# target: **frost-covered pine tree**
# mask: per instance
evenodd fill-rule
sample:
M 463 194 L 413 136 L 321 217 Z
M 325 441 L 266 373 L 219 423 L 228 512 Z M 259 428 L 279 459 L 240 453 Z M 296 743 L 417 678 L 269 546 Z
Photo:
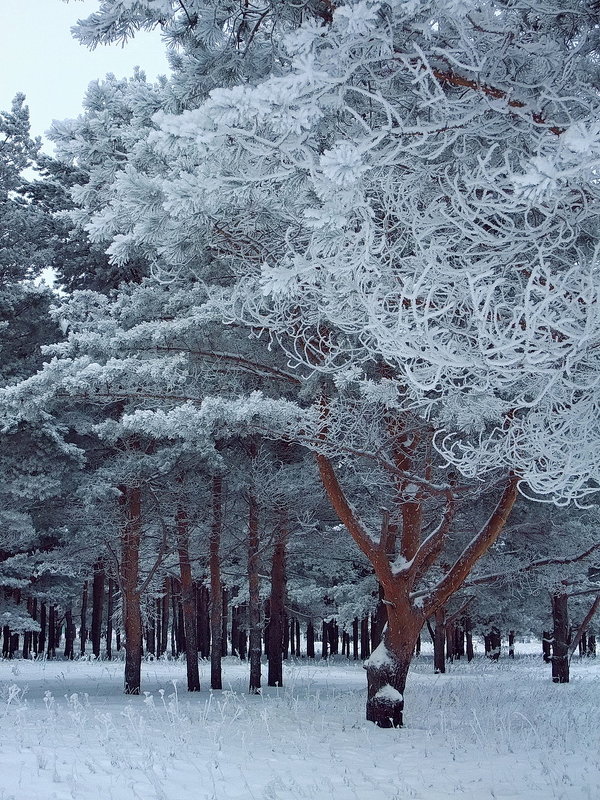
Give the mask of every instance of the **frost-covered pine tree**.
M 369 663 L 368 717 L 381 725 L 401 724 L 404 684 L 413 646 L 424 619 L 444 604 L 499 535 L 520 489 L 540 499 L 562 501 L 579 500 L 596 490 L 598 475 L 596 320 L 597 308 L 597 14 L 588 2 L 531 4 L 450 0 L 379 3 L 360 0 L 312 16 L 288 35 L 271 77 L 215 90 L 197 109 L 153 117 L 162 130 L 147 140 L 167 171 L 144 186 L 137 171 L 120 171 L 110 203 L 89 221 L 90 231 L 114 240 L 109 250 L 114 263 L 125 263 L 135 247 L 151 245 L 162 280 L 196 272 L 208 298 L 194 313 L 197 323 L 219 319 L 265 333 L 280 346 L 299 374 L 324 377 L 316 424 L 296 429 L 317 454 L 323 484 L 337 513 L 373 565 L 384 588 L 389 622 L 383 646 Z M 449 564 L 440 558 L 450 532 L 454 508 L 471 479 L 497 489 L 488 520 Z M 90 24 L 98 33 L 89 43 L 159 21 L 156 4 L 105 2 Z M 355 506 L 338 477 L 339 466 L 365 472 L 374 461 L 388 479 L 376 478 L 388 497 L 384 514 Z M 190 39 L 202 28 L 202 12 L 182 25 Z M 163 2 L 160 11 L 167 23 L 187 9 Z M 208 84 L 192 70 L 185 75 L 204 98 Z M 185 62 L 186 39 L 178 42 Z

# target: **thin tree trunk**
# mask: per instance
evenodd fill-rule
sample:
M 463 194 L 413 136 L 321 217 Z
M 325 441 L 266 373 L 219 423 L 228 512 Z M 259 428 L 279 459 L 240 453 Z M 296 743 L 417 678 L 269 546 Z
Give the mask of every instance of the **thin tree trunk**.
M 122 578 L 123 621 L 125 637 L 125 674 L 124 689 L 126 694 L 139 695 L 141 684 L 142 628 L 140 597 L 138 590 L 139 568 L 139 554 L 141 539 L 141 491 L 139 487 L 123 487 L 121 497 L 125 518 L 122 530 L 122 560 L 121 564 Z
M 214 475 L 212 481 L 212 516 L 209 540 L 210 601 L 210 629 L 211 645 L 210 649 L 211 669 L 211 689 L 216 690 L 222 689 L 223 623 L 223 591 L 221 577 L 220 548 L 221 544 L 223 511 L 223 483 L 221 475 Z
M 286 547 L 288 534 L 286 521 L 283 512 L 280 516 L 276 533 L 272 558 L 271 579 L 271 588 L 269 608 L 270 613 L 268 631 L 268 686 L 283 686 L 283 647 L 285 604 L 285 590 L 286 586 L 285 567 Z
M 92 591 L 92 614 L 91 629 L 92 651 L 94 656 L 99 659 L 101 652 L 101 638 L 103 615 L 105 574 L 103 562 L 100 558 L 94 567 Z
M 470 617 L 466 617 L 465 622 L 466 653 L 468 662 L 472 661 L 474 657 L 473 637 L 472 632 L 472 622 Z
M 249 515 L 248 520 L 248 572 L 249 594 L 248 612 L 249 616 L 249 642 L 250 670 L 249 691 L 252 695 L 260 693 L 261 685 L 261 611 L 259 565 L 259 547 L 260 543 L 259 530 L 259 513 L 258 502 L 253 485 L 248 494 Z M 255 456 L 255 444 L 251 448 L 251 455 Z
M 569 626 L 568 623 L 568 598 L 566 593 L 560 593 L 552 596 L 552 612 L 554 628 L 553 630 L 552 651 L 552 681 L 556 683 L 569 683 L 568 639 Z
M 86 643 L 88 634 L 87 627 L 88 590 L 88 581 L 86 580 L 83 585 L 80 623 L 80 655 L 85 656 Z
M 314 626 L 311 619 L 307 624 L 307 630 L 306 634 L 307 644 L 307 657 L 314 659 L 315 657 L 315 635 Z
M 47 658 L 56 658 L 56 605 L 51 604 L 49 608 L 48 621 L 48 635 Z
M 434 671 L 436 674 L 445 673 L 445 612 L 443 607 L 437 610 L 435 614 L 434 647 Z
M 514 648 L 515 640 L 515 634 L 514 630 L 510 630 L 509 633 L 508 644 L 509 642 L 509 657 L 514 659 L 515 655 L 515 646 Z
M 176 515 L 177 538 L 181 583 L 181 599 L 185 637 L 186 668 L 187 678 L 187 688 L 190 693 L 200 691 L 200 682 L 198 662 L 198 651 L 196 637 L 196 622 L 195 587 L 193 582 L 189 552 L 189 527 L 187 514 L 183 507 L 179 505 Z
M 42 656 L 44 655 L 45 650 L 47 627 L 47 612 L 46 605 L 43 601 L 40 605 L 40 631 L 38 641 L 38 654 Z
M 76 627 L 73 619 L 72 608 L 70 604 L 65 612 L 65 619 L 66 623 L 65 634 L 65 642 L 64 657 L 72 660 L 74 657 L 74 646 L 76 635 Z
M 161 656 L 167 652 L 168 642 L 169 619 L 170 599 L 170 588 L 171 584 L 170 580 L 167 576 L 164 580 L 163 594 L 162 599 L 160 642 L 160 648 Z
M 108 660 L 112 660 L 112 647 L 113 627 L 114 605 L 115 581 L 111 578 L 109 578 L 108 585 L 107 610 L 106 643 L 106 657 Z

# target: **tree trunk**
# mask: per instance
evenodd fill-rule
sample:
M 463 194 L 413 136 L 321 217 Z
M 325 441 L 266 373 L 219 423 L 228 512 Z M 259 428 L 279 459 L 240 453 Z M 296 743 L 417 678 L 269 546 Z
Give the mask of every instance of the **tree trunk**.
M 569 683 L 568 640 L 569 627 L 568 620 L 568 596 L 564 593 L 560 593 L 552 596 L 552 613 L 554 626 L 552 644 L 552 681 L 556 683 Z
M 509 633 L 508 644 L 509 642 L 509 657 L 514 659 L 515 655 L 515 649 L 514 645 L 515 641 L 515 634 L 514 630 L 510 630 Z
M 46 605 L 43 601 L 40 605 L 40 631 L 38 641 L 38 654 L 42 656 L 44 655 L 45 650 L 47 627 L 47 612 Z
M 52 603 L 49 608 L 48 621 L 48 634 L 47 655 L 48 659 L 56 657 L 56 607 Z
M 210 648 L 211 670 L 211 689 L 216 690 L 222 689 L 223 621 L 223 592 L 221 578 L 220 549 L 222 530 L 223 500 L 223 490 L 222 479 L 221 475 L 214 475 L 212 481 L 212 516 L 209 540 L 210 601 L 210 634 L 212 643 Z
M 474 651 L 472 629 L 472 622 L 470 617 L 465 618 L 465 628 L 466 650 L 467 659 L 469 663 L 473 660 L 474 656 Z
M 122 487 L 121 503 L 124 509 L 125 518 L 122 530 L 121 555 L 123 622 L 125 637 L 125 674 L 124 689 L 126 694 L 137 695 L 141 692 L 142 626 L 140 600 L 138 590 L 139 568 L 139 554 L 141 539 L 141 491 L 139 487 Z
M 369 658 L 370 654 L 369 625 L 369 617 L 367 616 L 362 618 L 360 626 L 360 659 L 363 660 Z
M 108 586 L 107 609 L 106 643 L 106 658 L 110 661 L 112 658 L 112 647 L 113 627 L 114 605 L 115 583 L 113 579 L 109 577 Z
M 92 614 L 91 629 L 92 651 L 94 656 L 99 659 L 101 651 L 101 638 L 103 614 L 105 573 L 101 558 L 94 566 L 92 593 Z
M 285 606 L 285 590 L 286 586 L 285 565 L 286 547 L 288 534 L 286 521 L 282 512 L 280 517 L 275 535 L 271 573 L 271 589 L 269 607 L 268 646 L 267 654 L 268 658 L 268 686 L 283 686 L 283 645 Z M 289 637 L 293 643 L 293 637 Z
M 551 657 L 552 635 L 550 631 L 543 631 L 542 636 L 542 654 L 544 663 L 551 663 Z
M 434 647 L 434 673 L 438 674 L 445 673 L 445 616 L 445 611 L 443 607 L 437 610 L 435 614 Z
M 209 658 L 211 655 L 211 637 L 210 614 L 211 602 L 210 593 L 207 587 L 200 585 L 197 589 L 197 630 L 199 651 L 201 658 Z
M 306 634 L 307 642 L 307 657 L 314 659 L 315 657 L 315 635 L 314 626 L 311 619 L 307 624 L 307 630 Z
M 72 607 L 69 605 L 65 612 L 65 619 L 66 623 L 65 634 L 65 642 L 64 657 L 72 660 L 74 657 L 74 644 L 76 636 L 76 627 L 73 620 Z
M 185 634 L 186 669 L 187 675 L 187 688 L 190 693 L 200 691 L 200 682 L 198 662 L 198 651 L 196 637 L 196 622 L 195 589 L 192 577 L 191 564 L 189 554 L 189 528 L 187 515 L 183 507 L 179 505 L 176 515 L 177 541 L 180 568 L 183 623 Z
M 87 619 L 88 597 L 88 581 L 85 581 L 83 585 L 80 624 L 80 655 L 83 656 L 85 655 L 86 644 L 88 632 L 87 629 Z
M 160 640 L 160 655 L 166 654 L 168 645 L 169 616 L 170 602 L 170 579 L 166 576 L 163 583 L 163 594 L 161 600 L 161 617 Z
M 365 663 L 368 684 L 367 719 L 382 728 L 401 727 L 403 723 L 404 693 L 406 679 L 417 639 L 424 620 L 412 611 L 405 603 L 398 601 L 387 607 L 388 623 L 384 630 L 382 642 Z
M 499 660 L 501 652 L 501 634 L 500 629 L 494 626 L 491 629 L 488 635 L 489 649 L 487 653 L 489 658 L 495 661 Z
M 248 612 L 249 618 L 249 644 L 250 670 L 249 691 L 252 695 L 260 693 L 261 685 L 261 611 L 259 565 L 259 515 L 258 502 L 254 488 L 252 486 L 248 494 L 249 515 L 248 520 L 248 572 L 249 594 Z M 254 446 L 251 451 L 254 455 Z

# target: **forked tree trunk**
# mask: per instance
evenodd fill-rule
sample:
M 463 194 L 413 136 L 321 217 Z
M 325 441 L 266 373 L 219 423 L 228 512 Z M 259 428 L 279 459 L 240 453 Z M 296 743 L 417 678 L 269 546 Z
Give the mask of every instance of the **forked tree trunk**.
M 423 619 L 400 601 L 387 607 L 388 621 L 383 633 L 383 638 L 380 644 L 365 663 L 367 674 L 368 692 L 366 718 L 383 728 L 399 727 L 403 726 L 404 695 L 406 680 L 417 639 L 423 624 Z
M 268 686 L 283 686 L 283 650 L 285 603 L 285 554 L 287 539 L 287 526 L 283 514 L 281 514 L 276 531 L 272 558 L 271 579 L 271 589 L 269 607 L 268 646 Z M 295 644 L 294 637 L 290 637 L 291 643 Z
M 125 637 L 125 672 L 124 689 L 126 694 L 135 695 L 140 694 L 141 680 L 142 636 L 142 623 L 140 601 L 138 590 L 139 566 L 139 554 L 141 539 L 141 491 L 139 487 L 121 487 L 121 501 L 125 517 L 122 530 L 121 549 L 121 567 L 123 618 Z
M 556 683 L 565 683 L 569 682 L 568 640 L 569 629 L 568 618 L 568 596 L 564 593 L 560 593 L 552 596 L 552 612 L 554 628 L 553 632 L 552 649 L 552 681 Z
M 216 690 L 222 689 L 223 619 L 223 594 L 221 578 L 220 550 L 222 527 L 222 500 L 223 492 L 222 479 L 221 475 L 214 475 L 212 482 L 212 517 L 209 541 L 210 600 L 210 626 L 211 646 L 210 650 L 211 668 L 211 689 Z
M 92 650 L 93 654 L 96 658 L 100 658 L 101 644 L 101 636 L 103 615 L 105 574 L 104 567 L 101 559 L 95 564 L 94 569 L 92 591 L 92 615 L 91 630 Z
M 249 628 L 249 647 L 250 669 L 249 692 L 253 694 L 259 694 L 261 687 L 261 619 L 260 584 L 259 569 L 259 518 L 258 501 L 254 489 L 251 488 L 248 495 L 249 518 L 248 527 L 248 572 L 249 594 L 248 610 Z
M 189 552 L 189 528 L 187 515 L 183 507 L 179 505 L 176 516 L 177 538 L 181 583 L 181 598 L 186 658 L 187 688 L 190 693 L 200 691 L 200 682 L 198 662 L 198 651 L 196 637 L 195 587 L 193 582 Z

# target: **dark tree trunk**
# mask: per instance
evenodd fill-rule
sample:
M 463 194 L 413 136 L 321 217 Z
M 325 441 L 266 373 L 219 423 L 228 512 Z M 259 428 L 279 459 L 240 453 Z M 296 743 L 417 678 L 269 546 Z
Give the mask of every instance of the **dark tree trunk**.
M 415 654 L 416 656 L 420 656 L 421 652 L 421 636 L 420 633 L 415 644 Z
M 212 645 L 210 649 L 211 667 L 211 689 L 216 690 L 222 689 L 223 624 L 223 591 L 221 579 L 220 549 L 222 532 L 223 494 L 222 477 L 216 474 L 212 481 L 212 516 L 209 540 L 210 601 L 210 633 Z
M 141 684 L 142 628 L 140 597 L 138 590 L 139 568 L 139 554 L 141 539 L 141 491 L 139 487 L 122 487 L 121 501 L 124 511 L 125 518 L 122 530 L 121 553 L 123 620 L 125 639 L 125 672 L 124 689 L 126 694 L 139 695 Z
M 193 582 L 189 552 L 189 528 L 187 515 L 183 507 L 179 506 L 176 516 L 177 538 L 181 583 L 181 600 L 185 638 L 186 667 L 187 679 L 187 688 L 190 693 L 200 691 L 200 682 L 198 662 L 198 651 L 196 637 L 196 622 L 195 587 Z
M 179 603 L 178 592 L 175 579 L 171 577 L 170 580 L 170 592 L 172 617 L 171 632 L 171 654 L 173 658 L 176 658 L 179 654 L 180 633 L 179 632 Z
M 329 651 L 329 623 L 323 620 L 322 627 L 322 637 L 321 658 L 324 659 L 328 657 Z
M 267 654 L 268 658 L 268 686 L 283 686 L 283 647 L 286 579 L 285 572 L 285 555 L 287 539 L 287 525 L 282 513 L 280 517 L 275 537 L 272 559 L 271 576 L 271 588 L 269 606 L 268 644 Z
M 209 658 L 211 655 L 211 637 L 210 614 L 211 601 L 209 589 L 202 585 L 198 586 L 197 593 L 198 600 L 197 605 L 198 611 L 197 624 L 199 653 L 202 658 Z
M 15 653 L 19 650 L 19 633 L 11 633 L 10 639 L 9 652 L 10 659 L 14 658 Z
M 383 602 L 384 594 L 383 587 L 379 583 L 378 592 L 378 601 L 375 613 L 371 615 L 371 627 L 370 631 L 371 643 L 371 650 L 374 651 L 379 644 L 381 640 L 384 626 L 387 620 L 387 616 L 385 604 Z
M 284 610 L 283 617 L 283 642 L 282 646 L 283 650 L 282 656 L 284 660 L 287 660 L 289 656 L 290 644 L 290 635 L 288 617 Z
M 239 657 L 239 611 L 238 606 L 232 606 L 231 613 L 231 641 L 232 655 Z
M 357 617 L 354 617 L 352 625 L 352 645 L 353 659 L 358 661 L 359 655 L 359 621 Z
M 459 623 L 455 627 L 455 656 L 458 660 L 465 655 L 465 640 L 464 621 Z
M 115 581 L 111 578 L 109 578 L 108 585 L 107 610 L 106 643 L 106 658 L 110 661 L 112 658 L 112 648 L 113 626 L 114 607 Z
M 33 654 L 37 656 L 38 652 L 38 644 L 39 634 L 37 631 L 32 634 L 32 644 Z M 31 604 L 31 615 L 33 620 L 37 621 L 37 616 L 38 604 L 37 599 L 33 598 Z
M 52 603 L 49 607 L 48 622 L 48 634 L 47 655 L 48 659 L 56 657 L 56 607 Z
M 596 636 L 592 634 L 588 634 L 588 640 L 587 653 L 588 657 L 596 657 Z
M 435 618 L 434 641 L 434 671 L 436 674 L 445 673 L 445 612 L 443 607 L 436 611 Z
M 307 624 L 306 639 L 307 637 L 307 657 L 314 659 L 315 657 L 315 633 L 313 623 L 310 619 Z
M 87 619 L 88 597 L 88 581 L 85 581 L 83 585 L 80 621 L 80 655 L 83 656 L 85 655 L 86 644 L 88 632 L 87 629 Z
M 300 632 L 300 622 L 296 617 L 295 622 L 295 627 L 296 649 L 296 656 L 301 657 Z
M 11 634 L 9 626 L 3 626 L 2 633 L 3 633 L 2 650 L 2 657 L 6 659 L 9 658 L 10 652 L 10 638 Z
M 152 599 L 148 605 L 148 620 L 146 628 L 146 651 L 156 657 L 156 603 Z
M 487 655 L 491 660 L 498 661 L 501 653 L 501 634 L 499 628 L 493 626 L 488 635 L 488 648 Z
M 474 651 L 472 629 L 472 622 L 470 617 L 465 618 L 465 630 L 466 650 L 466 654 L 468 662 L 472 661 L 474 657 Z
M 44 655 L 45 649 L 47 629 L 47 613 L 46 604 L 42 602 L 40 605 L 40 631 L 38 641 L 38 654 L 42 656 Z
M 542 651 L 543 661 L 550 664 L 551 660 L 552 632 L 547 631 L 543 631 L 542 638 Z
M 369 623 L 369 616 L 362 617 L 360 628 L 360 659 L 363 660 L 369 658 L 370 654 Z
M 228 655 L 228 619 L 229 597 L 228 590 L 224 587 L 222 590 L 222 623 L 221 646 L 221 655 L 224 657 Z
M 455 626 L 453 622 L 446 623 L 446 660 L 452 663 L 455 657 Z
M 552 596 L 552 611 L 554 630 L 553 629 L 552 652 L 552 681 L 556 683 L 569 683 L 568 639 L 569 632 L 568 615 L 568 596 L 564 593 L 560 593 Z
M 249 620 L 249 644 L 250 666 L 249 693 L 254 694 L 260 693 L 261 685 L 261 611 L 259 565 L 259 548 L 260 544 L 259 529 L 259 513 L 258 502 L 254 488 L 251 486 L 248 496 L 249 515 L 248 520 L 248 572 L 249 594 L 248 612 Z M 254 443 L 251 448 L 251 454 L 255 456 L 255 448 Z
M 161 604 L 161 618 L 160 641 L 160 654 L 162 655 L 167 652 L 168 642 L 169 620 L 170 606 L 170 589 L 171 583 L 169 578 L 164 578 L 163 594 Z
M 76 637 L 76 627 L 73 620 L 72 607 L 69 605 L 65 612 L 65 620 L 66 624 L 65 631 L 65 642 L 64 657 L 72 660 L 74 657 L 74 645 Z
M 509 657 L 514 659 L 515 655 L 515 646 L 514 648 L 515 640 L 515 634 L 514 630 L 510 630 L 508 639 L 509 647 Z
M 104 567 L 101 558 L 94 566 L 92 593 L 92 614 L 91 629 L 92 651 L 94 656 L 99 659 L 101 652 L 101 639 L 103 615 L 105 574 Z

